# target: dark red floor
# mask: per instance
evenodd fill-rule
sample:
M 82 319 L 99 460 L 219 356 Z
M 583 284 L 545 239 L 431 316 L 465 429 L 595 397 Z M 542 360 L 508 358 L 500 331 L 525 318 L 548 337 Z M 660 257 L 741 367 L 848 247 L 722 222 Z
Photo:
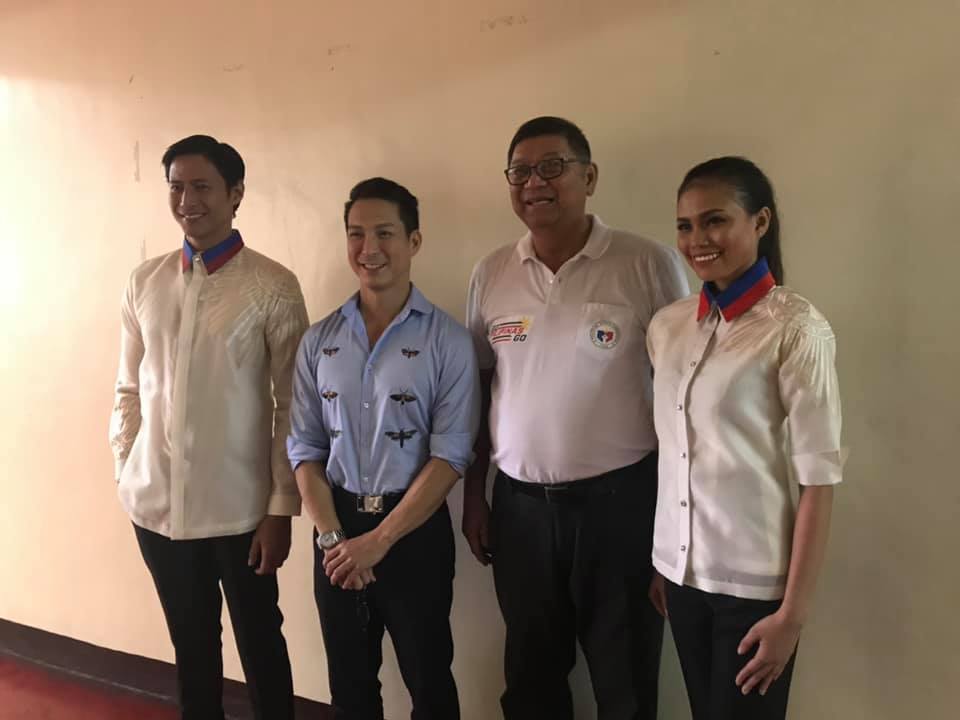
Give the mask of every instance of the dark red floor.
M 18 663 L 0 655 L 0 720 L 177 720 L 178 714 L 171 705 L 147 699 L 120 691 L 112 691 L 97 685 L 75 681 L 63 675 L 31 665 Z

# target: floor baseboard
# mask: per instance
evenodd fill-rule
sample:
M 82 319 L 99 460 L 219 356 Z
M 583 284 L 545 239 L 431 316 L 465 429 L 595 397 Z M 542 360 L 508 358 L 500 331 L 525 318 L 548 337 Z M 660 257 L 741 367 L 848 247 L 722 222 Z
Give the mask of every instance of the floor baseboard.
M 174 702 L 176 697 L 176 676 L 174 664 L 105 648 L 20 624 L 0 619 L 0 654 L 46 668 L 81 680 L 127 691 L 165 701 Z M 244 683 L 224 679 L 224 710 L 229 720 L 254 720 Z M 296 720 L 332 720 L 332 711 L 327 705 L 302 698 L 296 698 Z

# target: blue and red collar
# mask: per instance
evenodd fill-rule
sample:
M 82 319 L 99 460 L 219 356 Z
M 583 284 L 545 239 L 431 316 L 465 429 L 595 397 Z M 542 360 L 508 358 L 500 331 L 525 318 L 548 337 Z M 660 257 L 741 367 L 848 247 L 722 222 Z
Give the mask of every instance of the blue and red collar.
M 704 283 L 701 290 L 697 314 L 698 323 L 708 314 L 712 306 L 716 305 L 726 321 L 731 321 L 746 312 L 777 285 L 769 269 L 766 259 L 761 257 L 756 263 L 725 290 L 720 293 L 712 283 Z
M 207 274 L 212 274 L 222 267 L 240 251 L 244 246 L 239 230 L 234 230 L 227 238 L 216 245 L 200 253 Z M 184 272 L 190 267 L 194 257 L 198 253 L 185 238 L 182 253 L 182 268 Z

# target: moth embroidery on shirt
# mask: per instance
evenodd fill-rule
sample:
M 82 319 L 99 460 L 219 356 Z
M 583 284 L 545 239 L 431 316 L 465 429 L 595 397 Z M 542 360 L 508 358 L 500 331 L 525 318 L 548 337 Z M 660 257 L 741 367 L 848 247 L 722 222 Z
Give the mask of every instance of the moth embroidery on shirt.
M 390 399 L 398 403 L 402 406 L 407 403 L 416 402 L 416 397 L 408 393 L 404 392 L 399 393 L 391 394 Z
M 338 353 L 340 349 L 339 347 L 328 347 L 326 348 L 322 348 L 322 352 L 324 356 L 328 357 L 332 357 Z
M 338 393 L 332 390 L 326 390 L 321 393 L 321 397 L 327 401 L 331 401 L 337 397 L 338 397 Z
M 329 434 L 332 439 L 336 439 L 342 435 L 342 431 L 338 429 L 330 429 Z
M 419 350 L 407 348 L 403 348 L 401 351 L 404 357 L 408 358 L 412 358 L 418 356 L 421 352 Z
M 410 439 L 415 435 L 416 431 L 415 429 L 411 430 L 389 431 L 385 433 L 391 440 L 398 442 L 402 449 L 405 441 Z

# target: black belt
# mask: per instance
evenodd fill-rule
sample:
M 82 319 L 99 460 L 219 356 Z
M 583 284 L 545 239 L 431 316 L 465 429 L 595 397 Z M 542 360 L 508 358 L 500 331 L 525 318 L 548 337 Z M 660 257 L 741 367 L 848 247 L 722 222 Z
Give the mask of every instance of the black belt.
M 351 509 L 355 509 L 358 513 L 378 515 L 389 513 L 399 504 L 405 493 L 392 493 L 380 495 L 358 495 L 350 492 L 338 486 L 333 486 L 333 491 L 344 498 Z
M 651 452 L 641 460 L 632 465 L 610 471 L 597 476 L 562 483 L 546 484 L 527 482 L 516 479 L 501 471 L 498 473 L 508 482 L 514 491 L 549 502 L 575 502 L 582 501 L 594 495 L 611 495 L 625 482 L 637 482 L 636 471 L 651 462 L 656 464 L 657 452 Z

